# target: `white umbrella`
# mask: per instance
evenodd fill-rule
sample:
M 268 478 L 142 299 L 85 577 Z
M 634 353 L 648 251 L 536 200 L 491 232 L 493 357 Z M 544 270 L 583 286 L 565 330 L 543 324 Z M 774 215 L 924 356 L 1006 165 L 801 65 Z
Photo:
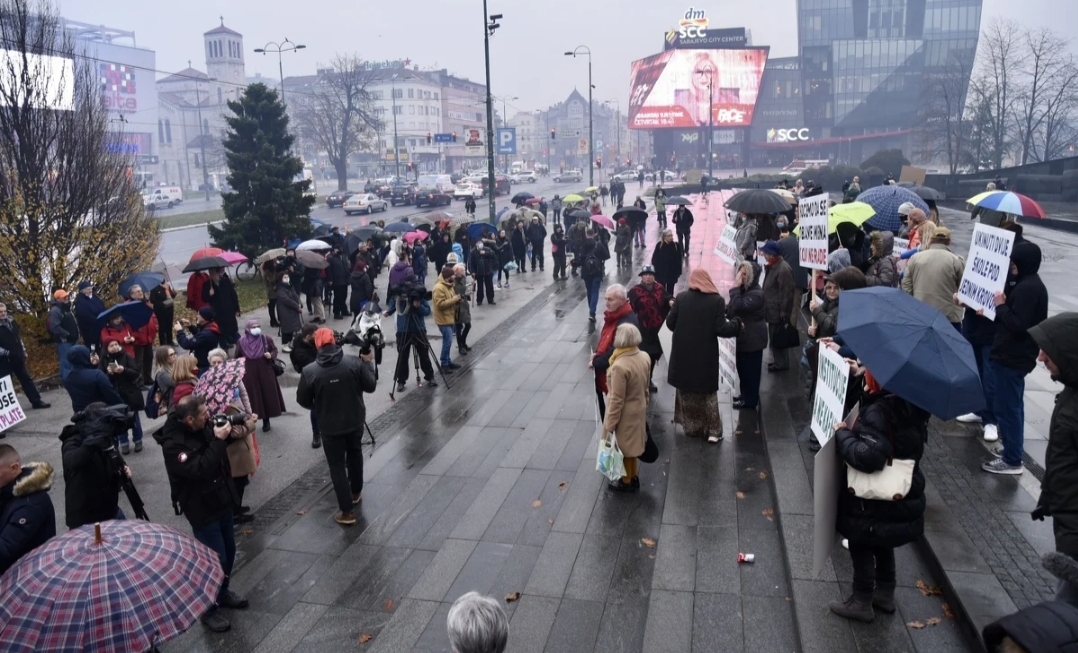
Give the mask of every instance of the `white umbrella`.
M 454 215 L 450 222 L 450 227 L 453 228 L 475 222 L 476 220 L 474 216 L 467 214 Z
M 297 251 L 309 251 L 328 250 L 332 248 L 331 245 L 321 240 L 313 239 L 300 243 L 296 248 Z

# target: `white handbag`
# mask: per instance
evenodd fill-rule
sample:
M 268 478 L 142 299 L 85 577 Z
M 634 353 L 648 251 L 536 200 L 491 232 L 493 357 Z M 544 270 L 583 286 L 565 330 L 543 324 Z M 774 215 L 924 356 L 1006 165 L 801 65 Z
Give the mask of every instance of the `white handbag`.
M 911 489 L 913 472 L 916 464 L 916 460 L 898 459 L 889 459 L 884 469 L 878 472 L 868 473 L 862 472 L 847 464 L 847 479 L 848 491 L 858 498 L 885 501 L 901 501 Z

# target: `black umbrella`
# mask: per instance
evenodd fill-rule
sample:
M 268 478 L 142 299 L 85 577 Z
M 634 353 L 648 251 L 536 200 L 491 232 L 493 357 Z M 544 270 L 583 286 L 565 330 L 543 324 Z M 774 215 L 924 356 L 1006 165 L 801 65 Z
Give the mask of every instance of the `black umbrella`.
M 686 198 L 681 196 L 673 196 L 665 200 L 665 204 L 672 205 L 679 205 L 683 206 L 692 204 L 692 202 Z
M 365 226 L 359 227 L 349 232 L 348 235 L 354 236 L 362 240 L 366 240 L 372 236 L 383 233 L 383 229 L 377 225 L 367 225 Z
M 190 262 L 183 270 L 184 274 L 197 271 L 229 267 L 229 263 L 217 256 L 207 256 Z
M 332 228 L 330 225 L 324 223 L 315 227 L 312 232 L 312 236 L 315 237 L 327 236 L 330 232 Z
M 766 189 L 751 189 L 737 192 L 723 205 L 729 210 L 747 214 L 769 214 L 782 213 L 789 210 L 790 206 L 781 196 Z
M 621 218 L 626 218 L 629 223 L 646 220 L 649 214 L 646 210 L 633 206 L 624 207 L 616 211 L 612 216 L 615 221 L 619 220 Z
M 514 196 L 510 201 L 515 204 L 524 202 L 530 199 L 532 199 L 535 197 L 531 193 L 525 192 L 520 192 Z
M 120 283 L 119 290 L 120 297 L 129 297 L 132 286 L 137 285 L 148 295 L 150 291 L 165 281 L 165 275 L 160 273 L 149 271 L 151 272 L 141 272 L 130 275 Z
M 946 195 L 943 193 L 932 188 L 915 184 L 904 184 L 898 184 L 908 189 L 922 199 L 928 201 L 941 201 L 946 199 Z
M 590 219 L 591 213 L 589 210 L 576 208 L 578 209 L 572 209 L 565 211 L 565 215 L 571 219 L 575 221 L 576 220 L 584 219 L 585 220 Z

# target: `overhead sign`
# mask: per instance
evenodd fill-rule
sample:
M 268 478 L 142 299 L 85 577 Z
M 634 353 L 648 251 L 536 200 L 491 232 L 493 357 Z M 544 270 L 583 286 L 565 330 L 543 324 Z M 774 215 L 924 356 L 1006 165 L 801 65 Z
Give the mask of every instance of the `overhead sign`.
M 18 401 L 10 376 L 5 376 L 0 379 L 0 431 L 3 431 L 25 420 L 26 415 Z
M 843 417 L 850 367 L 837 352 L 821 345 L 818 356 L 818 371 L 812 417 L 811 430 L 821 445 L 825 445 L 834 435 L 834 427 Z
M 482 130 L 475 128 L 469 128 L 467 131 L 467 138 L 465 143 L 467 153 L 472 154 L 481 154 L 485 152 L 485 145 L 482 136 Z
M 818 270 L 827 270 L 828 243 L 828 213 L 829 195 L 823 194 L 801 199 L 798 207 L 800 231 L 799 240 L 799 262 L 801 267 Z
M 811 133 L 809 128 L 769 128 L 766 133 L 766 143 L 780 143 L 804 141 L 808 141 L 812 140 L 810 135 Z
M 957 293 L 960 300 L 971 308 L 983 310 L 985 317 L 995 321 L 996 311 L 994 297 L 996 292 L 1003 292 L 1010 267 L 1010 258 L 1015 236 L 1014 232 L 980 224 L 976 224 L 974 230 L 973 236 L 963 275 Z
M 159 157 L 156 155 L 138 155 L 137 162 L 141 165 L 157 165 L 159 162 Z
M 587 138 L 579 138 L 578 141 L 578 155 L 587 155 L 589 151 L 588 142 Z
M 698 142 L 700 138 L 699 132 L 695 131 L 689 132 L 682 132 L 680 135 L 682 144 L 693 144 Z
M 664 50 L 681 49 L 721 49 L 728 48 L 733 49 L 746 47 L 748 43 L 748 34 L 745 28 L 735 28 L 711 29 L 706 25 L 707 19 L 704 17 L 700 19 L 688 19 L 689 21 L 696 20 L 703 20 L 705 24 L 702 29 L 698 25 L 684 25 L 686 35 L 682 35 L 682 26 L 666 31 L 664 41 Z M 690 30 L 701 33 L 703 35 L 691 37 L 687 35 Z M 685 18 L 680 22 L 686 22 Z
M 452 143 L 452 133 L 435 133 L 433 136 L 433 142 L 437 144 L 448 144 Z
M 497 128 L 496 141 L 497 147 L 495 152 L 499 155 L 514 155 L 517 153 L 516 136 L 516 131 L 515 127 L 505 127 L 503 128 Z

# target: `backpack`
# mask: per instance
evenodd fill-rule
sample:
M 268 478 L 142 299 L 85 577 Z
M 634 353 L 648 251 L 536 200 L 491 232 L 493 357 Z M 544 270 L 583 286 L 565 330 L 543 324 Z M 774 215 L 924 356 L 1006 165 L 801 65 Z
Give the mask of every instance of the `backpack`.
M 584 261 L 582 273 L 584 277 L 590 278 L 601 277 L 604 272 L 604 267 L 602 263 L 594 253 L 589 253 Z
M 158 384 L 155 379 L 146 395 L 144 411 L 147 417 L 151 419 L 157 419 L 161 414 L 161 404 L 156 401 L 155 396 L 161 391 Z M 164 397 L 162 399 L 168 399 Z

